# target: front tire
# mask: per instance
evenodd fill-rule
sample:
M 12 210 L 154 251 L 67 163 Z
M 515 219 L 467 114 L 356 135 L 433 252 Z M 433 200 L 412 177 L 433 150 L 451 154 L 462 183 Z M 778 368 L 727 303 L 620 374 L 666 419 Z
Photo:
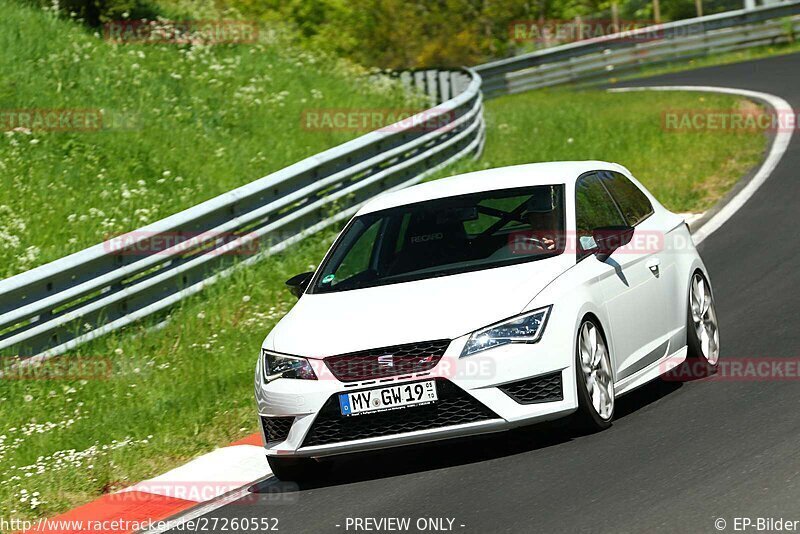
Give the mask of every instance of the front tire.
M 599 431 L 609 427 L 614 414 L 615 394 L 613 375 L 611 368 L 610 355 L 605 337 L 597 322 L 591 318 L 585 318 L 578 331 L 576 346 L 576 363 L 578 410 L 575 417 L 577 425 L 580 429 L 591 432 Z
M 323 464 L 311 458 L 281 457 L 267 456 L 268 463 L 274 476 L 282 481 L 300 482 L 312 482 L 320 478 L 327 473 L 329 466 L 327 463 Z
M 704 275 L 700 271 L 696 271 L 693 275 L 690 285 L 687 318 L 687 344 L 688 352 L 687 356 L 690 361 L 702 364 L 709 373 L 713 374 L 719 366 L 719 333 L 716 312 L 710 286 Z

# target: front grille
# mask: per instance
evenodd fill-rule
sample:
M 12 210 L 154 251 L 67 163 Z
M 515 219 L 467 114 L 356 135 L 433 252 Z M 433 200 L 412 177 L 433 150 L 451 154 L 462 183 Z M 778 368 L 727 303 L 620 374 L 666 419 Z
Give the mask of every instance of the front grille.
M 261 419 L 267 442 L 278 442 L 285 441 L 287 438 L 292 425 L 294 421 L 294 417 L 266 417 L 262 416 Z
M 427 371 L 436 366 L 449 344 L 449 340 L 432 341 L 393 346 L 362 351 L 329 357 L 324 360 L 327 366 L 336 378 L 341 381 L 359 381 Z
M 341 415 L 338 394 L 331 396 L 326 402 L 318 415 L 304 441 L 302 446 L 315 446 L 431 429 L 494 419 L 498 418 L 497 414 L 455 385 L 445 379 L 436 379 L 438 401 L 432 404 L 374 413 L 346 417 Z
M 504 393 L 520 404 L 531 404 L 563 400 L 562 373 L 560 371 L 506 384 L 499 387 Z

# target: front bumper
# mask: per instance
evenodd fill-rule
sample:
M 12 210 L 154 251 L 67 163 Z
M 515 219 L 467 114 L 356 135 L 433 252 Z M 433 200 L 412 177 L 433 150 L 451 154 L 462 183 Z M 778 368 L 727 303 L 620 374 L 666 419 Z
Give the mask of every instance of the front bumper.
M 430 371 L 409 376 L 387 378 L 379 381 L 341 382 L 330 375 L 320 380 L 279 379 L 264 385 L 261 376 L 261 360 L 256 371 L 256 399 L 260 418 L 288 418 L 288 433 L 281 433 L 278 439 L 271 439 L 260 424 L 267 455 L 277 456 L 321 457 L 500 431 L 519 426 L 559 418 L 569 414 L 577 408 L 577 403 L 572 343 L 562 346 L 554 336 L 534 344 L 515 344 L 499 347 L 465 358 L 458 358 L 468 336 L 452 341 L 438 364 Z M 366 414 L 346 419 L 334 412 L 339 403 L 333 402 L 340 393 L 423 380 L 436 378 L 438 390 L 446 392 L 436 409 L 443 408 L 439 412 L 423 407 L 411 407 L 391 412 Z M 536 393 L 528 395 L 520 381 L 529 380 L 540 385 L 545 379 L 549 385 L 548 394 Z M 459 410 L 459 417 L 439 417 L 448 410 Z M 560 378 L 559 395 L 554 394 L 554 379 Z M 337 429 L 356 425 L 357 431 L 342 432 Z

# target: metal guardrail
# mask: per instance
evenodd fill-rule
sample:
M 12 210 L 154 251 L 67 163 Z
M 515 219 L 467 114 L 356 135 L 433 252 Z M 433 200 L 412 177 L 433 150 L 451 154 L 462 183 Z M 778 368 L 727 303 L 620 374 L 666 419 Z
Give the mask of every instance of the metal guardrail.
M 474 67 L 483 79 L 483 90 L 485 97 L 516 93 L 538 88 L 571 82 L 618 76 L 622 72 L 630 71 L 643 66 L 698 57 L 756 46 L 786 42 L 793 39 L 799 23 L 796 18 L 784 19 L 800 14 L 800 1 L 795 0 L 747 10 L 739 10 L 658 25 L 584 41 L 574 42 L 484 64 Z
M 4 280 L 0 280 L 0 352 L 33 357 L 32 361 L 53 356 L 152 314 L 165 311 L 174 304 L 239 268 L 253 263 L 321 229 L 351 216 L 364 202 L 380 193 L 414 184 L 444 166 L 469 154 L 480 156 L 485 136 L 480 76 L 470 69 L 454 71 L 417 71 L 400 75 L 402 80 L 424 91 L 436 106 L 398 126 L 375 131 L 308 158 L 248 184 L 142 228 Z M 252 251 L 257 245 L 257 252 L 243 256 L 241 251 Z M 437 128 L 419 126 L 420 121 Z

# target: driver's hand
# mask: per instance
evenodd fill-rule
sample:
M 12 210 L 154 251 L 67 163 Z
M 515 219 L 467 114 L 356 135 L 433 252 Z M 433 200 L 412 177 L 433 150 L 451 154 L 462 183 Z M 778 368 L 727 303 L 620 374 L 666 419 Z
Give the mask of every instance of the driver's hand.
M 541 242 L 542 242 L 546 249 L 547 250 L 555 250 L 555 242 L 553 239 L 549 238 L 542 238 Z

